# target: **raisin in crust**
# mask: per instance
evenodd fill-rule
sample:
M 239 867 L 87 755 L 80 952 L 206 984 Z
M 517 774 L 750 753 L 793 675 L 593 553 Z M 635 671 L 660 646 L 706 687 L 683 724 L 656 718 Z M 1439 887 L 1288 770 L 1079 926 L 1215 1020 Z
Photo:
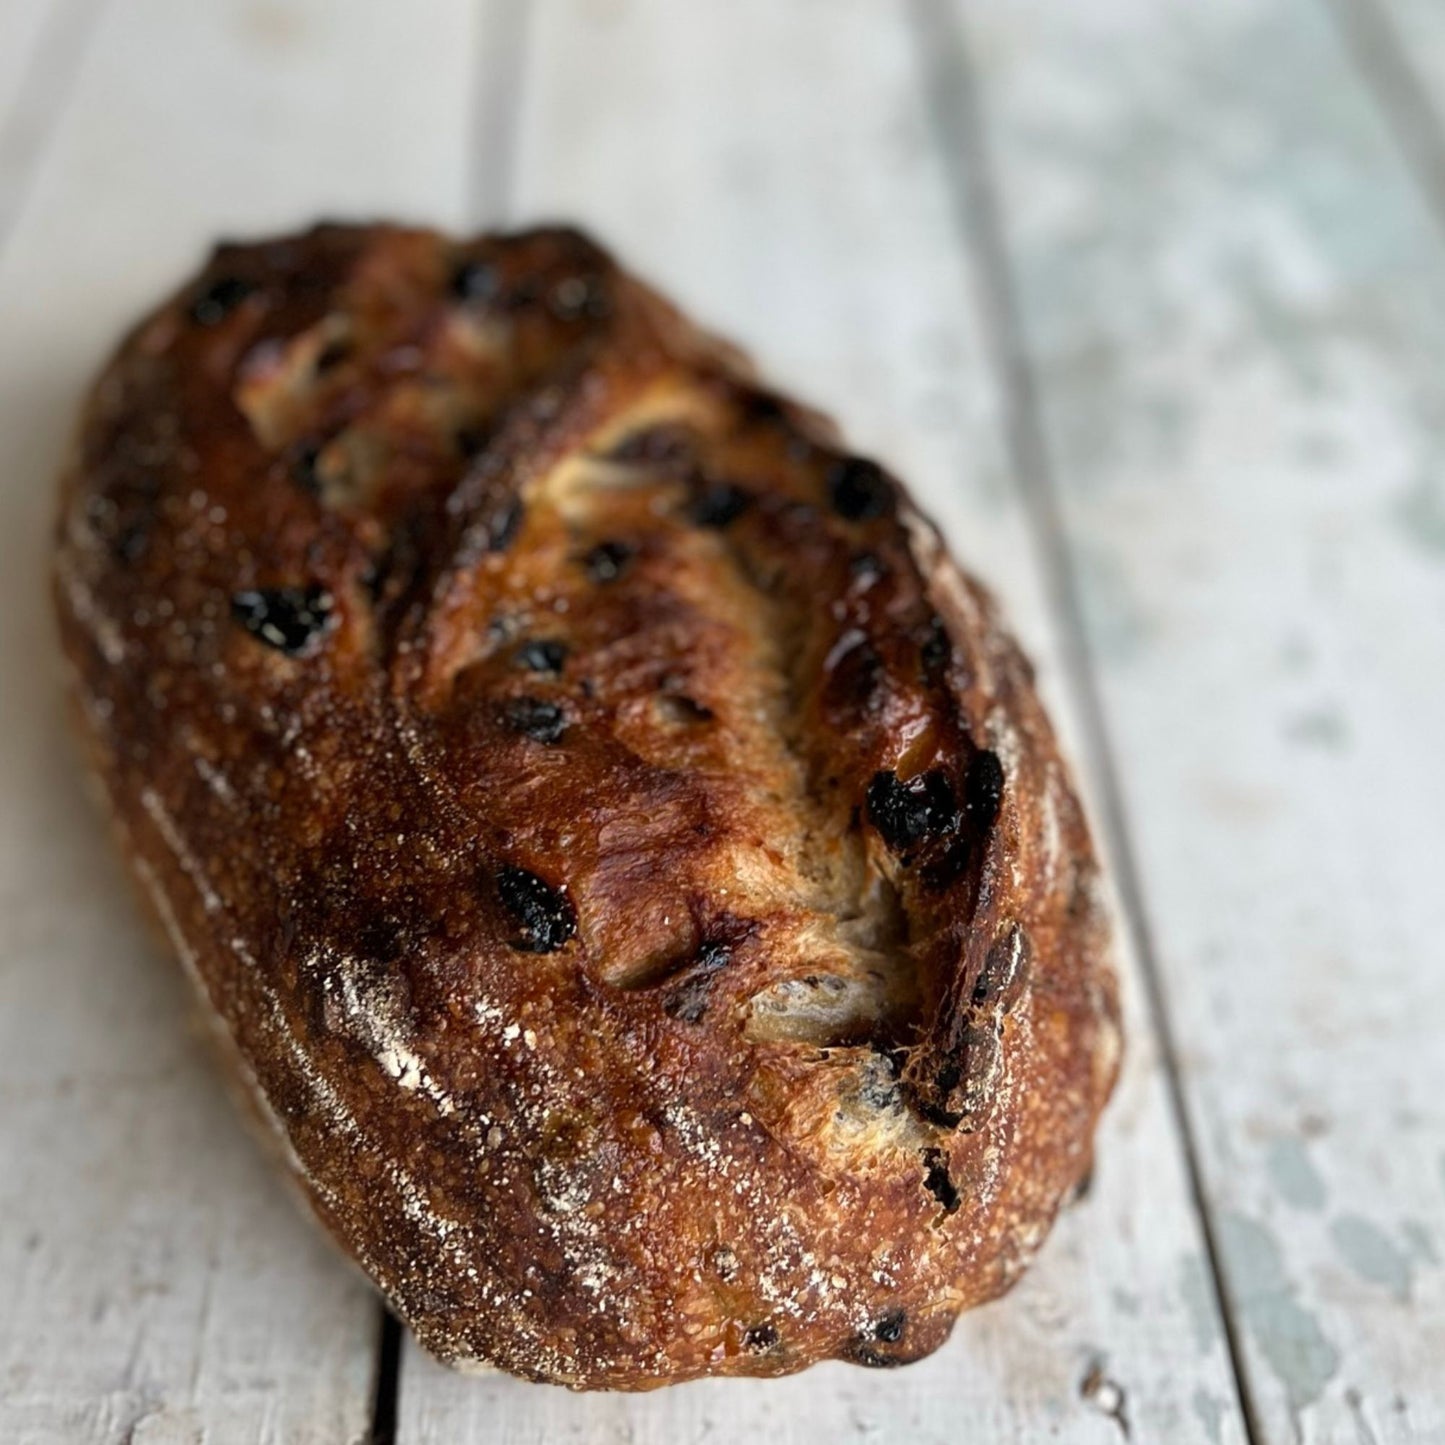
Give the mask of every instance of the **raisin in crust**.
M 959 571 L 892 475 L 845 450 L 829 422 L 760 386 L 740 354 L 697 330 L 577 232 L 554 229 L 456 242 L 422 230 L 326 225 L 300 236 L 218 249 L 203 275 L 136 329 L 96 385 L 63 492 L 54 588 L 82 726 L 132 868 L 317 1215 L 435 1355 L 581 1388 L 643 1389 L 704 1374 L 780 1375 L 829 1357 L 891 1367 L 935 1350 L 960 1312 L 1009 1288 L 1090 1166 L 1092 1131 L 1116 1074 L 1120 1029 L 1096 864 L 1080 807 L 1023 660 L 986 592 Z

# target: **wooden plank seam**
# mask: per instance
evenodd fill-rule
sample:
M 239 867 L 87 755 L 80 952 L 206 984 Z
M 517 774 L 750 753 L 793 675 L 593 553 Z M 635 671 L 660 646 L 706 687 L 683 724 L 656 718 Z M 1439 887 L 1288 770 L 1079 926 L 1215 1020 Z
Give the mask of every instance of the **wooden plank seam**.
M 1089 773 L 1097 780 L 1100 824 L 1120 895 L 1124 921 L 1139 959 L 1151 1019 L 1159 1039 L 1170 1107 L 1176 1123 L 1188 1181 L 1200 1222 L 1214 1300 L 1222 1323 L 1235 1390 L 1250 1445 L 1265 1440 L 1251 1400 L 1241 1340 L 1228 1297 L 1218 1238 L 1204 1181 L 1195 1132 L 1181 1082 L 1178 1045 L 1164 995 L 1156 949 L 1120 791 L 1116 763 L 1097 683 L 1091 645 L 1082 621 L 1082 598 L 1068 537 L 1058 507 L 1057 484 L 1044 431 L 991 172 L 991 159 L 966 35 L 950 0 L 910 0 L 924 83 L 953 192 L 960 230 L 1004 399 L 1007 436 L 1060 636 L 1066 683 L 1078 707 Z
M 1393 131 L 1438 225 L 1445 231 L 1445 120 L 1433 103 L 1427 80 L 1416 67 L 1397 27 L 1380 0 L 1320 0 L 1332 17 L 1375 103 Z

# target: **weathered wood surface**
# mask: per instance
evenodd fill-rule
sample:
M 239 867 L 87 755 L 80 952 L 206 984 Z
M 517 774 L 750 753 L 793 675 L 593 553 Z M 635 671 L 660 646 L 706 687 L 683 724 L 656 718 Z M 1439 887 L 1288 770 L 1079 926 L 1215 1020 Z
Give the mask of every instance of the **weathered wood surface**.
M 11 0 L 0 12 L 0 127 L 7 127 L 13 123 L 13 112 L 28 69 L 35 60 L 47 19 L 53 14 L 55 8 L 50 0 Z
M 1394 126 L 1399 147 L 1415 168 L 1417 181 L 1435 211 L 1438 222 L 1445 227 L 1445 10 L 1434 0 L 1327 0 L 1358 66 L 1373 89 L 1379 107 Z
M 283 1192 L 269 1163 L 241 1130 L 207 1051 L 192 1029 L 180 971 L 142 931 L 97 813 L 82 796 L 62 710 L 44 576 L 54 483 L 82 385 L 126 323 L 193 266 L 218 233 L 293 225 L 321 211 L 410 213 L 454 222 L 463 208 L 474 17 L 448 0 L 370 7 L 362 27 L 349 0 L 238 4 L 169 0 L 115 0 L 88 45 L 0 256 L 0 737 L 0 1350 L 0 1440 L 28 1445 L 358 1441 L 370 1428 L 379 1313 L 375 1295 L 330 1253 Z M 5 0 L 0 32 L 18 15 Z
M 1263 1442 L 1401 1442 L 1445 1439 L 1445 967 L 1445 751 L 1445 253 L 1425 193 L 1408 166 L 1391 98 L 1361 82 L 1361 16 L 1293 0 L 1214 0 L 1196 7 L 1141 0 L 1022 0 L 962 7 L 1059 506 L 1183 1068 L 1182 1080 L 1243 1351 L 1247 1394 Z M 1418 39 L 1405 54 L 1438 79 L 1443 23 L 1437 6 L 1401 2 L 1396 13 Z
M 94 0 L 6 0 L 0 7 L 0 245 L 19 211 L 41 147 L 67 91 L 74 65 L 94 22 Z
M 1089 1202 L 1069 1213 L 1014 1296 L 967 1319 L 936 1359 L 888 1376 L 832 1365 L 784 1383 L 713 1382 L 641 1398 L 595 1397 L 445 1373 L 402 1346 L 398 1445 L 618 1440 L 1115 1441 L 1169 1441 L 1247 1439 L 1205 1246 L 1216 1247 L 1256 1442 L 1391 1445 L 1445 1438 L 1445 887 L 1445 263 L 1445 13 L 1431 0 L 1043 0 L 791 1 L 689 7 L 664 0 L 413 0 L 0 0 L 0 916 L 0 1439 L 28 1442 L 359 1441 L 372 1424 L 378 1304 L 301 1221 L 226 1101 L 175 969 L 142 933 L 65 738 L 43 583 L 51 488 L 82 384 L 121 327 L 221 234 L 283 227 L 323 214 L 404 214 L 451 225 L 575 217 L 761 359 L 778 381 L 842 415 L 856 444 L 898 463 L 962 553 L 1005 597 L 1122 855 L 1177 1052 L 1188 1137 L 1181 1133 L 1137 961 L 1126 948 L 1131 1053 Z M 998 215 L 978 206 L 981 165 L 991 170 Z M 969 69 L 935 45 L 966 39 Z M 1194 1212 L 1191 1157 L 1209 1215 Z
M 1394 131 L 1396 146 L 1414 171 L 1416 183 L 1434 212 L 1438 225 L 1445 229 L 1445 100 L 1441 100 L 1445 77 L 1445 11 L 1433 0 L 1324 0 L 1335 18 L 1341 37 L 1363 79 L 1373 92 L 1377 106 Z
M 863 0 L 680 6 L 665 0 L 604 4 L 553 0 L 531 7 L 508 219 L 577 217 L 706 320 L 751 346 L 774 378 L 846 418 L 854 442 L 896 462 L 958 547 L 1005 595 L 1066 723 L 1071 711 L 1056 670 L 1057 637 L 1008 456 L 945 185 L 922 103 L 917 51 L 906 9 Z M 1243 1434 L 1196 1217 L 1189 1200 L 1154 1041 L 1131 973 L 1129 1069 L 1104 1131 L 1092 1198 L 1063 1219 L 1034 1269 L 1010 1299 L 968 1318 L 934 1359 L 889 1375 L 833 1364 L 783 1382 L 707 1382 L 643 1397 L 580 1397 L 507 1379 L 450 1376 L 406 1345 L 400 1384 L 398 1445 L 453 1445 L 453 1441 L 686 1443 L 701 1440 L 1011 1442 L 1053 1437 L 1110 1445 L 1124 1437 L 1107 1410 L 1119 1404 L 1136 1440 L 1242 1440 Z

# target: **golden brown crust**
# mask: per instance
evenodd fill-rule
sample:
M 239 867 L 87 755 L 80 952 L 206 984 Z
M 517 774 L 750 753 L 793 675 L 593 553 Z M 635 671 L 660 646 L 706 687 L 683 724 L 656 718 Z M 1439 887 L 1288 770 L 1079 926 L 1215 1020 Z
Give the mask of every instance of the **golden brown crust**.
M 698 332 L 585 238 L 559 229 L 459 243 L 402 228 L 322 226 L 301 237 L 219 249 L 203 276 L 137 328 L 96 386 L 63 497 L 55 592 L 85 728 L 135 870 L 277 1127 L 316 1212 L 435 1354 L 581 1387 L 642 1388 L 705 1374 L 779 1374 L 831 1357 L 894 1365 L 936 1349 L 959 1311 L 1007 1289 L 1088 1167 L 1092 1132 L 1118 1065 L 1117 1002 L 1088 831 L 1023 660 L 983 591 L 959 572 L 891 477 L 843 451 L 826 421 L 760 388 L 738 354 Z

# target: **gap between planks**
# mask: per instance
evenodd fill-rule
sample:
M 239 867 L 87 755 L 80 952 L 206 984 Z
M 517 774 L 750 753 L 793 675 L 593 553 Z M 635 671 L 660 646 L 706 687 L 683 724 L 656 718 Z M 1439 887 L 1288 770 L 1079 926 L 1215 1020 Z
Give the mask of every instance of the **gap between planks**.
M 1236 1394 L 1250 1445 L 1265 1439 L 1249 1389 L 1247 1367 L 1222 1268 L 1220 1246 L 1204 1184 L 1200 1152 L 1181 1083 L 1178 1047 L 1164 996 L 1156 949 L 1122 801 L 1115 758 L 1096 678 L 1091 646 L 1082 619 L 1082 595 L 1058 500 L 1056 479 L 1040 416 L 1037 390 L 1018 307 L 964 22 L 949 0 L 909 0 L 926 108 L 937 135 L 968 273 L 1000 386 L 1006 442 L 1021 491 L 1049 603 L 1058 630 L 1064 682 L 1077 704 L 1087 772 L 1096 780 L 1099 825 L 1116 880 L 1125 927 L 1139 959 L 1149 1014 L 1158 1038 L 1170 1111 L 1177 1126 L 1189 1187 L 1200 1223 L 1215 1301 L 1221 1321 Z
M 511 0 L 476 0 L 478 9 L 469 124 L 472 131 L 464 180 L 465 220 L 468 228 L 496 228 L 506 224 L 511 212 L 524 74 L 528 49 L 528 7 Z M 379 1305 L 379 1348 L 368 1445 L 394 1445 L 397 1435 L 401 1379 L 406 1353 L 402 1347 L 404 1328 L 383 1300 Z
M 1390 128 L 1438 226 L 1445 231 L 1445 120 L 1432 102 L 1426 82 L 1411 61 L 1395 23 L 1378 0 L 1321 0 L 1340 32 L 1345 48 L 1365 81 L 1365 87 Z
M 393 1445 L 396 1440 L 401 1367 L 403 1326 L 383 1301 L 380 1308 L 380 1322 L 376 1378 L 368 1445 Z

